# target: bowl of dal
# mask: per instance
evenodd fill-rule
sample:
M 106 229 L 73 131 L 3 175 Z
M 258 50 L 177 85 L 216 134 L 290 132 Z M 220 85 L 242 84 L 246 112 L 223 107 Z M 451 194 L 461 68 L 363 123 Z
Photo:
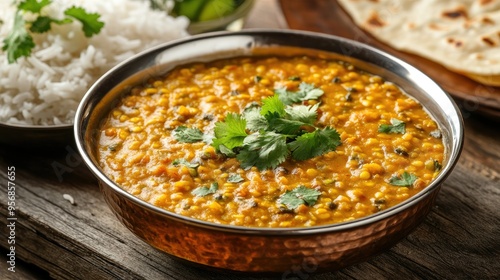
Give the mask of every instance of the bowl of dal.
M 463 142 L 462 118 L 453 100 L 434 82 L 412 66 L 375 48 L 336 36 L 300 31 L 268 30 L 208 33 L 174 41 L 148 50 L 118 65 L 99 79 L 85 95 L 77 111 L 74 130 L 76 143 L 84 161 L 97 178 L 106 202 L 124 226 L 150 245 L 178 259 L 208 267 L 248 272 L 291 273 L 297 267 L 313 272 L 339 269 L 368 259 L 397 243 L 419 225 L 431 210 L 443 182 L 453 169 L 459 157 Z

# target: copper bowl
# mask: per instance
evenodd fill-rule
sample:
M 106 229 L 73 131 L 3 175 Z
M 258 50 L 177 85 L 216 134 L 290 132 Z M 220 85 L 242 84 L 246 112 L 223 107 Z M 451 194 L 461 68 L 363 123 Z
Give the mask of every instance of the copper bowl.
M 436 83 L 415 68 L 396 58 L 369 46 L 338 37 L 309 32 L 274 30 L 253 30 L 230 33 L 224 32 L 199 35 L 165 44 L 142 53 L 115 67 L 94 84 L 84 97 L 76 114 L 75 129 L 76 144 L 85 162 L 98 179 L 107 202 L 120 221 L 137 236 L 154 247 L 178 258 L 211 267 L 240 271 L 290 273 L 295 269 L 310 272 L 339 269 L 367 259 L 395 244 L 420 224 L 432 208 L 441 185 L 456 164 L 463 145 L 463 121 L 455 103 Z M 215 224 L 175 214 L 146 203 L 123 190 L 103 173 L 96 158 L 98 128 L 119 98 L 130 86 L 146 79 L 166 72 L 178 65 L 196 61 L 203 61 L 250 54 L 253 49 L 268 46 L 282 46 L 306 48 L 331 52 L 334 56 L 395 83 L 423 104 L 441 128 L 447 155 L 441 172 L 431 184 L 415 196 L 396 206 L 367 217 L 343 223 L 305 228 L 254 228 Z

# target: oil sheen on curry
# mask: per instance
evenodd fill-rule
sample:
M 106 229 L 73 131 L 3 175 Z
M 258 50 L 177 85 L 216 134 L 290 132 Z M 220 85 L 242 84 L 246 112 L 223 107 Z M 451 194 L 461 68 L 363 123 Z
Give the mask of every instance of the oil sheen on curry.
M 214 223 L 253 227 L 306 227 L 344 222 L 368 216 L 398 204 L 424 189 L 439 174 L 445 155 L 441 134 L 436 123 L 421 105 L 390 81 L 360 70 L 348 63 L 320 56 L 294 54 L 241 57 L 185 65 L 174 69 L 162 77 L 152 78 L 131 90 L 111 112 L 101 131 L 98 149 L 100 165 L 107 176 L 128 192 L 144 201 L 178 214 Z

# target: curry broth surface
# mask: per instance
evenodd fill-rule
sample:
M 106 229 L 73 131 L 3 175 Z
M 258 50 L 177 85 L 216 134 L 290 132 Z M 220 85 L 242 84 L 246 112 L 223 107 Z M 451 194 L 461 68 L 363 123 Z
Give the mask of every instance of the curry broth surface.
M 106 175 L 128 192 L 147 202 L 179 214 L 216 223 L 257 227 L 302 227 L 336 223 L 364 217 L 395 205 L 416 194 L 429 184 L 439 172 L 439 165 L 444 161 L 444 146 L 440 137 L 430 136 L 439 128 L 418 102 L 401 92 L 397 86 L 378 77 L 359 70 L 347 63 L 307 56 L 280 57 L 267 56 L 263 57 L 242 57 L 187 65 L 174 69 L 164 77 L 150 80 L 143 85 L 135 87 L 111 113 L 101 131 L 98 150 L 100 164 Z M 317 126 L 333 126 L 340 134 L 342 143 L 335 151 L 304 161 L 287 160 L 275 169 L 260 171 L 254 167 L 243 171 L 237 159 L 224 157 L 211 146 L 203 142 L 193 143 L 179 143 L 171 133 L 178 126 L 197 128 L 206 134 L 213 134 L 214 123 L 223 120 L 228 112 L 241 113 L 251 103 L 273 95 L 276 88 L 285 87 L 294 92 L 301 82 L 311 83 L 325 92 L 319 99 L 305 102 L 309 104 L 320 102 Z M 314 205 L 308 206 L 304 204 L 293 210 L 288 209 L 276 200 L 288 190 L 292 190 L 301 185 L 322 192 Z M 406 123 L 406 133 L 382 133 L 378 131 L 380 124 L 389 124 L 393 117 Z M 404 171 L 413 174 L 418 178 L 411 187 L 394 186 L 388 182 L 394 176 L 401 176 Z M 219 187 L 215 194 L 199 197 L 190 193 L 196 188 L 209 185 L 216 181 Z M 177 158 L 200 164 L 195 170 L 185 166 L 172 164 Z M 231 174 L 239 174 L 244 180 L 237 183 L 227 182 Z

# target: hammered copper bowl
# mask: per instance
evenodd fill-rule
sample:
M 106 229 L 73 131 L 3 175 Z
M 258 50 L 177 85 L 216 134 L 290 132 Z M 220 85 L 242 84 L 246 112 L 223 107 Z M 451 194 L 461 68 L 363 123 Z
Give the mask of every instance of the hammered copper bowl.
M 268 272 L 285 272 L 294 269 L 304 269 L 308 272 L 339 269 L 367 259 L 395 244 L 419 225 L 432 208 L 441 185 L 458 160 L 463 140 L 463 123 L 457 107 L 449 96 L 435 83 L 416 69 L 400 60 L 371 47 L 352 41 L 328 35 L 298 31 L 254 30 L 231 33 L 223 32 L 195 36 L 165 44 L 142 53 L 117 66 L 101 78 L 86 94 L 78 109 L 75 124 L 75 135 L 78 148 L 85 162 L 100 181 L 100 186 L 108 204 L 122 223 L 137 236 L 154 247 L 178 258 L 207 266 L 237 271 Z M 252 54 L 253 49 L 270 46 L 282 46 L 306 48 L 331 52 L 335 57 L 350 62 L 360 68 L 380 76 L 399 85 L 409 94 L 421 102 L 435 119 L 442 130 L 447 154 L 441 173 L 431 184 L 415 196 L 396 206 L 365 218 L 338 224 L 305 228 L 254 228 L 216 224 L 193 219 L 169 212 L 142 201 L 123 190 L 103 173 L 97 160 L 96 150 L 99 127 L 119 98 L 133 85 L 149 77 L 165 73 L 177 65 L 195 61 L 206 61 L 221 58 Z

